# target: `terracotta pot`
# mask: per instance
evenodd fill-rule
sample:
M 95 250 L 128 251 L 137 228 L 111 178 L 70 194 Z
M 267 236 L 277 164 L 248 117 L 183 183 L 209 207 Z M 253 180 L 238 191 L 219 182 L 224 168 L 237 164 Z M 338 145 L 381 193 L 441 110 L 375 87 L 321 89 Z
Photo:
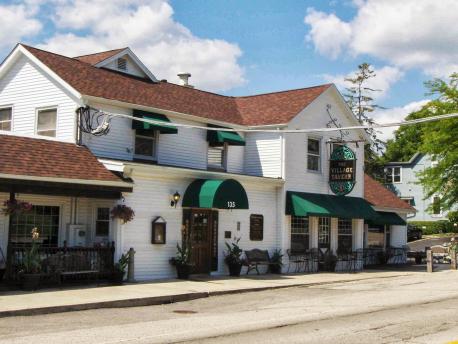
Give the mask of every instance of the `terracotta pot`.
M 28 274 L 24 273 L 23 275 L 22 273 L 22 289 L 30 291 L 37 290 L 40 284 L 40 279 L 41 275 L 39 274 Z

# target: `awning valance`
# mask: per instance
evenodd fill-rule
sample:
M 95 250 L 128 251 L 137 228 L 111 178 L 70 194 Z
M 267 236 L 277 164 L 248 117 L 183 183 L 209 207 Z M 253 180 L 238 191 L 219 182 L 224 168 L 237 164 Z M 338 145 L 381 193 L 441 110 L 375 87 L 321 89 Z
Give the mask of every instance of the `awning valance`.
M 234 132 L 222 131 L 208 130 L 207 133 L 207 141 L 212 145 L 216 145 L 216 146 L 225 144 L 226 143 L 229 145 L 241 146 L 245 146 L 245 142 L 244 138 L 239 135 L 238 133 Z
M 197 179 L 190 184 L 186 190 L 183 199 L 182 206 L 185 207 L 202 208 L 233 209 L 248 209 L 249 207 L 247 195 L 242 185 L 237 181 L 233 179 L 219 180 L 201 179 Z
M 133 113 L 134 117 L 142 118 L 157 121 L 163 122 L 165 124 L 155 124 L 137 121 L 133 120 L 132 123 L 132 129 L 151 130 L 156 130 L 163 134 L 178 134 L 178 128 L 166 124 L 171 122 L 165 115 L 154 113 L 152 113 L 140 110 L 135 110 L 134 108 Z
M 371 219 L 377 217 L 377 213 L 373 209 L 369 203 L 362 198 L 354 197 L 329 195 L 321 194 L 287 191 L 286 202 L 286 215 L 303 216 L 320 216 L 346 218 Z
M 406 221 L 400 217 L 400 216 L 395 213 L 391 212 L 379 212 L 378 210 L 377 215 L 374 219 L 370 219 L 370 220 L 366 222 L 373 225 L 406 225 Z

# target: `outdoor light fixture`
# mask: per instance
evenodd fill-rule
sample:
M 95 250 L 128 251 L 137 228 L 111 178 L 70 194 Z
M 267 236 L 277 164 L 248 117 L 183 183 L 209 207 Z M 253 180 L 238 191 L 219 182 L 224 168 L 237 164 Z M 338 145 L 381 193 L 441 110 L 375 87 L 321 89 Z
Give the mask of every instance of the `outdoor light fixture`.
M 172 197 L 171 206 L 176 208 L 177 205 L 181 197 L 181 196 L 178 192 L 177 190 L 173 195 Z

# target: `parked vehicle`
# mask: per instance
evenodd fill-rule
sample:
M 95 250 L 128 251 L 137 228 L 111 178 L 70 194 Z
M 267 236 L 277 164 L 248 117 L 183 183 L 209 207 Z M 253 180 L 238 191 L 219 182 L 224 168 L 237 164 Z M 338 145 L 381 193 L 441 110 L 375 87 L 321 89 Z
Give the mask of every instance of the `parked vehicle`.
M 407 232 L 407 237 L 408 241 L 412 241 L 421 239 L 422 237 L 422 231 L 419 227 L 411 225 L 408 225 Z

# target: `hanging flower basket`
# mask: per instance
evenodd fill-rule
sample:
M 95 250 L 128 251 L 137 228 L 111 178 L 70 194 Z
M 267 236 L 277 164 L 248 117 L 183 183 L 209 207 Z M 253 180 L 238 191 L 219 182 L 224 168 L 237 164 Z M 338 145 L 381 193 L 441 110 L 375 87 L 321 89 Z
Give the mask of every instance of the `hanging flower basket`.
M 111 211 L 111 215 L 113 219 L 117 218 L 121 220 L 122 224 L 132 221 L 135 215 L 135 213 L 132 208 L 129 207 L 125 205 L 116 205 Z
M 32 210 L 32 204 L 28 202 L 19 201 L 19 200 L 14 199 L 12 200 L 8 200 L 4 202 L 4 207 L 2 210 L 3 214 L 11 216 L 13 215 L 17 215 L 28 212 Z

